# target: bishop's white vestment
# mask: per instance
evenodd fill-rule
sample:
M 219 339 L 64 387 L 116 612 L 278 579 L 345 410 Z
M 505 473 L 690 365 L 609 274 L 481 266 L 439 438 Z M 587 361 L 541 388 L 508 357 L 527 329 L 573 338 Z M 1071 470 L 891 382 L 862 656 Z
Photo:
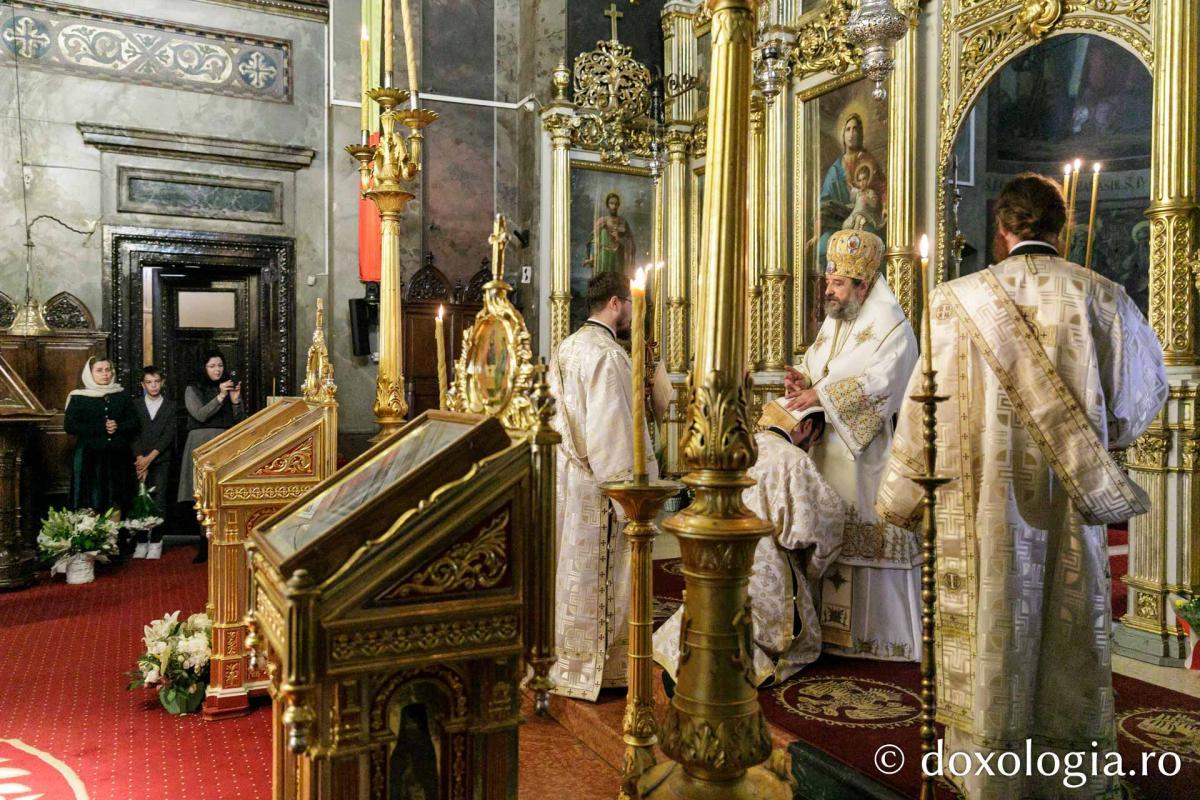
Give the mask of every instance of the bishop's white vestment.
M 589 320 L 580 330 L 560 342 L 549 369 L 549 384 L 557 405 L 554 426 L 562 438 L 557 457 L 557 509 L 558 556 L 556 574 L 556 663 L 550 671 L 556 693 L 595 701 L 602 687 L 624 686 L 627 682 L 629 577 L 629 546 L 624 534 L 624 513 L 599 491 L 602 482 L 631 479 L 633 465 L 631 359 L 605 325 Z M 651 479 L 658 477 L 652 456 L 646 467 Z M 643 429 L 648 455 L 653 453 L 647 430 Z
M 775 527 L 774 534 L 758 540 L 749 584 L 754 647 L 754 669 L 756 686 L 772 676 L 777 683 L 786 679 L 820 656 L 821 634 L 816 602 L 821 578 L 840 550 L 847 509 L 839 495 L 821 476 L 806 452 L 796 446 L 777 429 L 757 432 L 758 460 L 747 472 L 756 484 L 744 490 L 742 497 L 748 508 Z M 654 633 L 654 658 L 674 679 L 678 665 L 681 627 L 687 607 L 682 607 Z
M 829 428 L 810 453 L 818 470 L 850 506 L 839 562 L 826 574 L 822 587 L 821 619 L 825 649 L 839 654 L 890 660 L 920 660 L 920 546 L 916 534 L 880 519 L 874 509 L 877 491 L 891 447 L 894 415 L 899 411 L 906 383 L 918 356 L 912 328 L 883 277 L 879 275 L 854 321 L 842 321 L 827 317 L 798 368 L 818 394 Z
M 1166 399 L 1168 389 L 1161 348 L 1150 326 L 1122 288 L 1104 277 L 1058 258 L 1050 247 L 1036 245 L 988 269 L 942 285 L 932 296 L 932 349 L 939 393 L 950 398 L 938 407 L 937 472 L 955 480 L 937 493 L 937 718 L 947 726 L 945 752 L 1024 752 L 1029 739 L 1034 753 L 1116 750 L 1110 648 L 1110 583 L 1106 526 L 1148 510 L 1147 496 L 1112 459 L 1107 448 L 1125 448 L 1149 426 Z M 898 525 L 913 525 L 922 515 L 921 492 L 906 476 L 923 470 L 923 408 L 909 401 L 902 412 L 891 460 L 879 497 L 879 512 Z M 1062 777 L 1025 776 L 1025 764 L 1017 778 L 968 776 L 961 787 L 971 800 L 1117 797 L 1113 778 L 1093 777 L 1081 788 L 1064 787 Z M 913 371 L 910 393 L 921 389 L 921 368 Z

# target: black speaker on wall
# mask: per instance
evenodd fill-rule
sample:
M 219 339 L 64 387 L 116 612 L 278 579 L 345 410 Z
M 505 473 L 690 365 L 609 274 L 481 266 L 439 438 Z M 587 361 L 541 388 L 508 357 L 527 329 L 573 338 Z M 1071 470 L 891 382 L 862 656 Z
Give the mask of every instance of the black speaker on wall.
M 366 356 L 371 354 L 370 338 L 371 306 L 366 298 L 351 298 L 349 302 L 352 353 L 356 356 Z

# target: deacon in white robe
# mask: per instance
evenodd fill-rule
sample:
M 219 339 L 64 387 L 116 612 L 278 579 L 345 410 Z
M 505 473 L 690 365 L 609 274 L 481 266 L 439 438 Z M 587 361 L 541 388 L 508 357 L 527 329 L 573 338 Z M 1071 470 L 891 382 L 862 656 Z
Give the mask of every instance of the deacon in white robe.
M 558 557 L 556 575 L 556 663 L 549 673 L 558 694 L 595 701 L 602 688 L 623 686 L 627 684 L 629 576 L 629 550 L 623 512 L 599 491 L 601 483 L 633 477 L 632 361 L 615 337 L 629 330 L 631 311 L 629 279 L 620 273 L 599 273 L 587 285 L 591 316 L 579 330 L 561 341 L 549 367 L 549 386 L 557 402 L 554 426 L 562 438 L 557 457 L 557 509 Z M 652 456 L 646 467 L 652 480 L 658 476 Z M 643 429 L 647 454 L 653 453 L 647 430 Z
M 776 683 L 785 680 L 821 655 L 821 633 L 817 607 L 821 579 L 840 549 L 846 514 L 846 504 L 818 472 L 805 450 L 820 439 L 825 427 L 819 408 L 790 414 L 774 401 L 759 423 L 770 427 L 755 434 L 759 458 L 746 474 L 756 483 L 743 491 L 743 500 L 751 511 L 774 525 L 775 533 L 758 540 L 749 585 L 753 634 L 755 684 L 760 685 L 772 677 Z M 681 606 L 653 636 L 655 661 L 674 679 L 678 665 L 681 629 L 687 609 Z
M 911 325 L 880 272 L 884 244 L 871 233 L 847 229 L 831 235 L 827 253 L 825 304 L 827 315 L 816 338 L 797 369 L 788 370 L 786 406 L 795 411 L 819 405 L 832 429 L 810 452 L 818 470 L 850 506 L 840 559 L 824 578 L 821 615 L 825 651 L 849 656 L 908 661 L 920 659 L 920 546 L 916 534 L 880 519 L 874 509 L 877 491 L 891 447 L 894 414 L 899 410 L 906 384 L 918 354 Z
M 938 409 L 937 472 L 955 479 L 937 493 L 938 719 L 947 726 L 944 761 L 956 750 L 995 761 L 1008 750 L 1023 760 L 1015 777 L 968 774 L 960 787 L 970 800 L 1120 797 L 1116 778 L 1090 775 L 1091 755 L 1085 756 L 1082 785 L 1064 786 L 1063 776 L 1038 777 L 1037 757 L 1044 752 L 1100 752 L 1116 751 L 1110 648 L 1110 584 L 1106 526 L 1148 510 L 1148 498 L 1109 455 L 1109 449 L 1129 446 L 1156 417 L 1169 391 L 1160 345 L 1144 317 L 1118 284 L 1058 257 L 1055 245 L 1066 215 L 1060 191 L 1052 180 L 1025 174 L 1006 185 L 997 202 L 998 225 L 1010 256 L 987 269 L 944 284 L 931 296 L 932 350 L 939 394 L 950 396 Z M 907 477 L 923 470 L 923 408 L 909 400 L 902 410 L 892 456 L 879 496 L 879 512 L 899 526 L 920 520 L 922 493 Z M 919 391 L 923 377 L 920 366 L 913 372 L 909 392 Z M 1026 764 L 1028 746 L 1036 763 Z

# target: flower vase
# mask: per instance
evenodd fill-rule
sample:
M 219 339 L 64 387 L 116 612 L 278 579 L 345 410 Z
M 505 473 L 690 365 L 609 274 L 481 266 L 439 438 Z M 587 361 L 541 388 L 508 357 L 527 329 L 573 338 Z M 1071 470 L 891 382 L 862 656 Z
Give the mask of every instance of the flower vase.
M 93 555 L 85 553 L 81 553 L 70 558 L 65 565 L 66 584 L 83 584 L 93 582 L 95 577 L 94 571 L 95 559 Z
M 1187 652 L 1184 665 L 1186 669 L 1200 670 L 1200 635 L 1198 635 L 1196 629 L 1185 619 L 1181 617 L 1177 617 L 1177 621 L 1179 625 L 1185 632 L 1187 636 Z

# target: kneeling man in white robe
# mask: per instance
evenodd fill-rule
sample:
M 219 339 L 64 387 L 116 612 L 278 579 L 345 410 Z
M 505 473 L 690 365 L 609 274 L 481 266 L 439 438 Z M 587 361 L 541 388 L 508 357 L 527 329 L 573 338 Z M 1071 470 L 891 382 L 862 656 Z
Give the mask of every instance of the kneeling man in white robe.
M 787 412 L 777 401 L 767 405 L 759 426 L 769 426 L 756 434 L 758 460 L 747 472 L 756 484 L 744 490 L 743 500 L 752 511 L 775 526 L 775 534 L 758 540 L 749 586 L 754 636 L 754 668 L 756 685 L 786 679 L 817 658 L 821 650 L 821 628 L 816 601 L 821 578 L 840 552 L 847 508 L 840 496 L 820 475 L 806 451 L 822 434 L 826 423 L 819 407 L 802 412 Z M 687 608 L 683 606 L 654 634 L 654 658 L 674 680 L 678 664 L 680 635 Z

